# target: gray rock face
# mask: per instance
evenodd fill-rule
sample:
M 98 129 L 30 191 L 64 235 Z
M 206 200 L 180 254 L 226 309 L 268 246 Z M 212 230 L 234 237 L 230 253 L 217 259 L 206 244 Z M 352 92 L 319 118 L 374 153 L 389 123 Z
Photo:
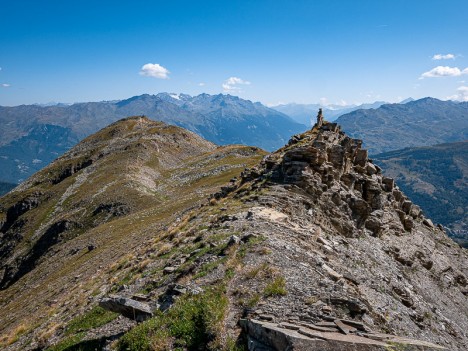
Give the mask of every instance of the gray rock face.
M 111 296 L 107 298 L 103 298 L 98 304 L 103 308 L 120 314 L 135 321 L 140 322 L 144 321 L 152 317 L 153 313 L 151 308 L 148 304 L 141 302 L 128 298 L 120 296 Z
M 386 228 L 380 217 L 384 208 L 390 207 L 402 213 L 399 223 L 394 223 L 392 227 L 409 232 L 414 228 L 413 219 L 422 218 L 422 214 L 418 206 L 414 206 L 411 201 L 398 190 L 393 179 L 382 176 L 381 169 L 369 160 L 367 150 L 361 149 L 362 141 L 347 137 L 336 124 L 325 124 L 316 138 L 307 143 L 309 136 L 291 138 L 290 145 L 295 146 L 286 149 L 280 158 L 278 153 L 272 154 L 265 158 L 263 164 L 265 173 L 275 182 L 295 184 L 304 189 L 317 200 L 323 193 L 319 190 L 325 191 L 338 185 L 344 188 L 331 194 L 331 199 L 335 208 L 342 203 L 348 204 L 352 217 L 358 228 L 364 228 L 372 232 L 375 236 L 379 236 Z M 353 236 L 352 227 L 344 219 L 333 218 L 333 225 L 345 236 Z M 322 205 L 330 207 L 333 205 L 326 203 Z M 255 169 L 254 173 L 262 173 Z
M 275 323 L 316 322 L 325 319 L 352 319 L 380 331 L 433 342 L 453 350 L 465 350 L 468 346 L 468 313 L 464 283 L 468 273 L 468 254 L 447 237 L 441 227 L 434 226 L 398 187 L 393 179 L 383 176 L 380 168 L 367 158 L 367 153 L 361 149 L 361 142 L 348 137 L 335 126 L 325 125 L 321 128 L 315 128 L 309 132 L 293 137 L 288 145 L 265 158 L 258 167 L 243 172 L 240 188 L 230 192 L 234 198 L 250 189 L 262 194 L 255 197 L 255 205 L 264 209 L 250 210 L 255 228 L 251 228 L 240 216 L 238 221 L 231 222 L 231 231 L 243 230 L 245 236 L 250 232 L 263 233 L 269 249 L 268 263 L 281 271 L 287 282 L 288 296 L 269 300 L 252 319 L 271 314 Z M 292 336 L 273 329 L 264 334 L 277 335 L 281 345 L 272 347 L 251 334 L 251 349 L 300 349 L 299 344 L 288 343 Z M 364 350 L 368 346 L 345 348 L 336 344 L 335 350 Z M 302 349 L 329 349 L 322 345 L 309 346 Z M 262 262 L 259 258 L 251 257 L 252 262 Z

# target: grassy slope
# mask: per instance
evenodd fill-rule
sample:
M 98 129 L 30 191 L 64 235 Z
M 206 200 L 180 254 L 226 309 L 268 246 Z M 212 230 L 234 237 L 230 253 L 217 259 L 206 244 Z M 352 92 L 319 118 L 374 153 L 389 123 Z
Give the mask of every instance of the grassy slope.
M 21 230 L 25 239 L 18 244 L 15 252 L 25 252 L 47 227 L 60 220 L 68 220 L 79 223 L 78 227 L 62 234 L 62 239 L 39 260 L 36 267 L 7 289 L 0 292 L 0 304 L 2 311 L 0 318 L 2 334 L 11 336 L 19 326 L 28 331 L 38 327 L 42 334 L 47 336 L 73 316 L 81 313 L 86 309 L 88 297 L 99 292 L 99 288 L 114 281 L 109 267 L 123 258 L 130 259 L 138 247 L 144 247 L 148 241 L 178 219 L 182 211 L 195 206 L 245 168 L 257 163 L 264 153 L 259 149 L 241 146 L 218 147 L 185 130 L 144 119 L 133 118 L 115 124 L 86 139 L 64 156 L 31 178 L 17 191 L 3 198 L 1 204 L 3 210 L 0 215 L 5 219 L 5 210 L 28 194 L 41 193 L 42 204 L 20 216 L 27 221 Z M 94 159 L 92 165 L 80 170 L 55 185 L 49 181 L 58 177 L 71 165 L 78 165 L 84 159 Z M 115 203 L 127 210 L 124 214 L 112 215 L 105 211 L 92 215 L 100 205 L 109 205 L 112 212 Z M 87 246 L 91 243 L 97 247 L 89 252 Z M 32 296 L 36 297 L 29 304 L 24 303 Z M 67 307 L 72 308 L 73 312 L 66 312 Z

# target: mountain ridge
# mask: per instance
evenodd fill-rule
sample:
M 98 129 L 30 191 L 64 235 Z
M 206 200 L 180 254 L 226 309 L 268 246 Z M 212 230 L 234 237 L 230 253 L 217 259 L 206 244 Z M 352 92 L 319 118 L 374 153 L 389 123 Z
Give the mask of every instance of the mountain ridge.
M 10 228 L 35 228 L 39 235 L 51 224 L 66 220 L 82 225 L 57 227 L 65 235 L 37 261 L 36 267 L 0 291 L 0 304 L 5 312 L 0 318 L 7 350 L 80 348 L 89 345 L 104 345 L 120 350 L 143 350 L 155 345 L 172 348 L 232 349 L 235 344 L 272 350 L 284 349 L 278 343 L 295 351 L 319 346 L 334 350 L 355 350 L 358 346 L 374 351 L 397 344 L 408 349 L 434 350 L 442 345 L 461 351 L 468 345 L 466 309 L 468 255 L 427 218 L 368 157 L 361 141 L 349 138 L 334 124 L 327 123 L 292 138 L 286 146 L 269 155 L 248 147 L 217 147 L 185 130 L 135 117 L 105 128 L 1 199 L 2 235 L 14 234 Z M 108 306 L 112 303 L 142 303 L 150 320 L 138 324 L 130 318 L 109 314 L 96 306 Z M 25 254 L 15 248 L 13 253 L 2 256 L 2 269 L 15 258 Z M 28 305 L 22 304 L 25 294 L 36 296 Z M 198 140 L 200 146 L 182 147 Z M 343 321 L 360 327 L 352 330 Z M 68 215 L 70 207 L 75 209 L 74 217 Z M 186 161 L 194 151 L 200 155 Z M 44 196 L 40 204 L 32 199 Z M 97 322 L 95 315 L 106 316 Z
M 257 145 L 262 148 L 271 150 L 283 145 L 292 134 L 305 130 L 305 127 L 295 122 L 287 116 L 260 104 L 223 94 L 215 95 L 202 94 L 192 97 L 182 93 L 183 100 L 176 99 L 166 92 L 155 95 L 145 94 L 118 101 L 78 103 L 67 106 L 60 105 L 50 106 L 24 105 L 16 107 L 0 107 L 0 122 L 4 127 L 0 132 L 0 162 L 5 162 L 5 167 L 0 167 L 0 180 L 18 183 L 24 180 L 36 170 L 39 163 L 33 164 L 34 159 L 46 165 L 78 141 L 119 119 L 134 115 L 145 115 L 151 118 L 188 129 L 215 143 L 223 145 L 232 144 Z M 34 141 L 34 131 L 46 125 L 53 125 L 63 129 L 63 134 L 69 135 L 70 142 L 63 146 L 51 136 L 51 145 L 46 145 L 47 135 L 38 141 L 38 145 L 27 152 L 18 155 L 15 150 L 19 139 Z M 51 150 L 55 148 L 54 152 L 42 152 L 41 158 L 35 157 L 42 150 Z
M 370 110 L 358 110 L 339 117 L 336 122 L 340 124 L 345 132 L 356 138 L 363 139 L 371 155 L 403 148 L 401 146 L 411 147 L 425 146 L 467 140 L 468 136 L 468 102 L 443 101 L 428 97 L 422 99 L 411 101 L 405 104 L 386 104 L 376 109 Z

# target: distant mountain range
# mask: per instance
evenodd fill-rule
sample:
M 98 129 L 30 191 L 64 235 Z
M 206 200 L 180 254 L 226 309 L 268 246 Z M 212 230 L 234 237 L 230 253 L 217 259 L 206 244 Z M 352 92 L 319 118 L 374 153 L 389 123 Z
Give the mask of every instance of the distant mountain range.
M 229 95 L 214 95 L 202 94 L 194 97 L 184 94 L 161 93 L 157 95 L 142 95 L 119 101 L 113 101 L 78 103 L 72 105 L 60 104 L 43 106 L 35 105 L 25 105 L 14 107 L 0 107 L 0 122 L 2 126 L 0 133 L 0 180 L 15 183 L 21 182 L 62 154 L 80 140 L 115 121 L 128 116 L 145 115 L 152 119 L 186 128 L 219 145 L 234 144 L 254 145 L 270 151 L 278 148 L 286 143 L 293 134 L 304 131 L 306 127 L 294 121 L 284 114 L 263 105 Z
M 466 247 L 468 246 L 468 141 L 425 147 L 404 149 L 376 155 L 373 158 L 376 163 L 383 168 L 385 174 L 395 179 L 400 188 L 431 218 L 447 227 L 450 235 Z
M 290 103 L 270 107 L 289 116 L 297 122 L 309 126 L 314 123 L 319 108 L 322 108 L 325 119 L 332 122 L 342 115 L 360 109 L 376 109 L 387 102 L 382 101 L 377 101 L 372 103 L 357 105 L 326 105 L 326 106 L 319 104 L 304 104 Z M 413 99 L 407 99 L 401 103 L 405 103 Z
M 345 132 L 355 138 L 362 139 L 370 154 L 375 154 L 410 147 L 426 146 L 468 140 L 468 102 L 443 101 L 432 98 L 424 98 L 403 104 L 386 104 L 376 109 L 357 110 L 339 117 L 336 122 L 340 124 Z

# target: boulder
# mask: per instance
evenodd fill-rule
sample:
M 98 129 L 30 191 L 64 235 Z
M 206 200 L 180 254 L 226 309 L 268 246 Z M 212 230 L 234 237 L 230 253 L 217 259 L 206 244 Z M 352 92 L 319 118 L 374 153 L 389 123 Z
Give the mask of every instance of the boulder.
M 382 227 L 382 223 L 380 219 L 374 216 L 371 216 L 366 220 L 365 225 L 366 229 L 368 229 L 372 231 L 375 236 L 379 236 Z
M 177 268 L 176 267 L 168 266 L 163 269 L 163 274 L 170 274 L 176 271 Z
M 359 166 L 364 167 L 367 161 L 368 155 L 368 151 L 364 149 L 358 149 L 356 153 L 356 155 L 354 159 L 354 164 Z
M 382 177 L 382 182 L 386 191 L 388 192 L 392 192 L 394 188 L 395 184 L 394 179 L 386 177 Z
M 409 214 L 411 210 L 412 206 L 412 202 L 408 200 L 407 200 L 403 201 L 403 202 L 401 206 L 402 210 L 407 214 Z
M 120 296 L 114 295 L 100 300 L 99 306 L 107 310 L 121 314 L 125 317 L 129 318 L 138 322 L 142 322 L 152 317 L 153 313 L 151 308 L 148 304 L 141 302 L 128 298 Z

